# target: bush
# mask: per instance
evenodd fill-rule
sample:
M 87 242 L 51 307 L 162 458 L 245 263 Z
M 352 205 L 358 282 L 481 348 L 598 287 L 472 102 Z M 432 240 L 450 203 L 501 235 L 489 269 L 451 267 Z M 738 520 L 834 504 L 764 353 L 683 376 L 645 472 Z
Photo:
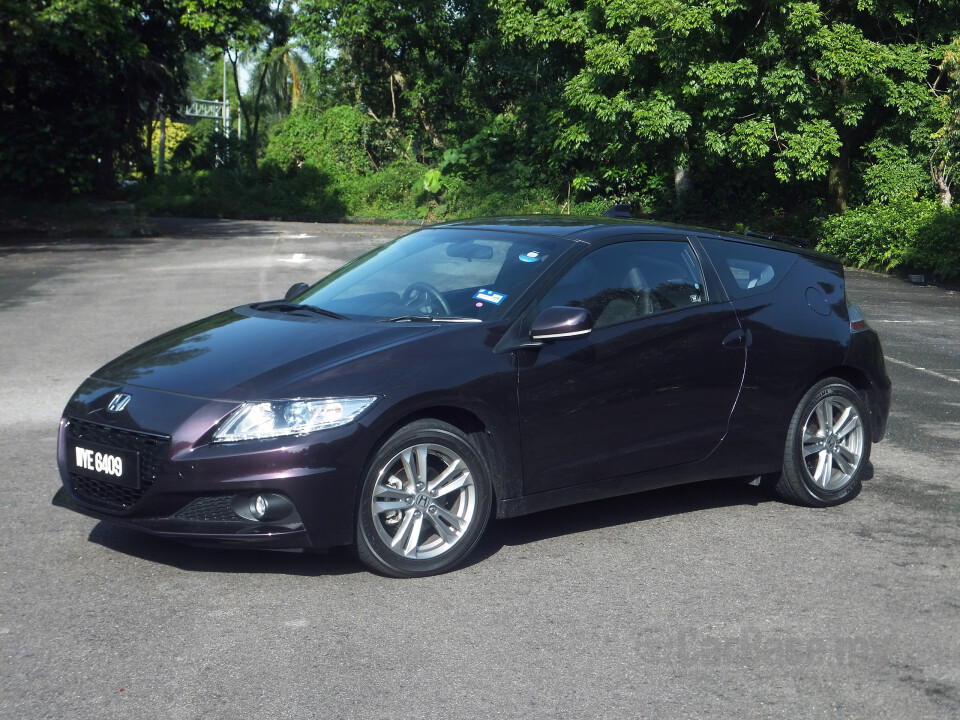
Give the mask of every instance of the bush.
M 960 210 L 954 209 L 947 211 L 941 211 L 933 214 L 917 234 L 914 253 L 910 264 L 921 270 L 930 270 L 944 279 L 960 279 Z
M 818 237 L 818 248 L 838 256 L 846 262 L 861 267 L 871 267 L 885 270 L 908 269 L 930 272 L 944 279 L 960 279 L 960 210 L 944 209 L 938 201 L 925 199 L 916 201 L 902 198 L 888 204 L 874 203 L 850 210 L 844 214 L 829 218 L 821 226 Z
M 381 168 L 380 172 L 364 176 L 349 176 L 339 178 L 338 185 L 346 210 L 346 214 L 351 216 L 413 219 L 418 217 L 418 205 L 427 205 L 428 199 L 427 194 L 423 186 L 423 176 L 426 168 L 418 164 L 398 161 Z
M 363 175 L 373 171 L 369 146 L 373 144 L 372 119 L 358 110 L 345 106 L 334 107 L 324 111 L 302 104 L 295 112 L 283 120 L 270 140 L 266 152 L 266 160 L 274 162 L 285 169 L 292 169 L 306 165 L 314 166 L 338 177 L 359 174 Z
M 290 174 L 275 164 L 265 163 L 255 175 L 221 170 L 166 176 L 138 185 L 133 192 L 139 211 L 148 215 L 169 215 L 189 217 L 229 217 L 243 219 L 259 219 L 277 217 L 293 220 L 316 220 L 343 217 L 345 209 L 329 176 L 316 168 L 304 167 Z

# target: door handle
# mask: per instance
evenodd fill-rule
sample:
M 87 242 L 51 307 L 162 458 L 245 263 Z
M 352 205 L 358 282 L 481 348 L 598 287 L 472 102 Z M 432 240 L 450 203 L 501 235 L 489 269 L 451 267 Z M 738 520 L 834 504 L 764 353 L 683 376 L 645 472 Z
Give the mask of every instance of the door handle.
M 752 335 L 749 330 L 738 329 L 727 334 L 722 341 L 723 347 L 729 349 L 739 349 L 749 347 L 752 343 Z

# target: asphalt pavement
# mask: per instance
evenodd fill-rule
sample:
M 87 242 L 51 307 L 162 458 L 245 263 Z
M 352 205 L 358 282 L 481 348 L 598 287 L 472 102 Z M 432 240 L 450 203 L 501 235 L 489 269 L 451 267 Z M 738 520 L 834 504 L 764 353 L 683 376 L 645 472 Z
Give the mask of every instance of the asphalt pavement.
M 59 483 L 54 454 L 59 414 L 77 384 L 118 353 L 165 330 L 237 304 L 280 297 L 293 282 L 312 280 L 407 229 L 386 226 L 167 220 L 163 238 L 26 241 L 0 246 L 0 510 L 0 718 L 12 719 L 449 718 L 960 718 L 960 324 L 960 293 L 861 271 L 848 271 L 848 291 L 882 336 L 895 393 L 887 438 L 873 450 L 873 474 L 856 500 L 818 511 L 784 504 L 749 486 L 724 482 L 674 488 L 492 523 L 469 565 L 444 576 L 418 580 L 390 580 L 366 572 L 342 549 L 323 555 L 194 549 L 92 520 L 49 505 Z

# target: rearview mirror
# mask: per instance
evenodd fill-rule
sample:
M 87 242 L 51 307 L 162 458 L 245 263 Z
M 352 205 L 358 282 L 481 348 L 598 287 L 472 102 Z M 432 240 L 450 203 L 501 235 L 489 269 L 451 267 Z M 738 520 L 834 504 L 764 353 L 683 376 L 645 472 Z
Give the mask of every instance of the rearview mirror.
M 529 334 L 532 340 L 540 341 L 568 339 L 585 336 L 592 331 L 592 319 L 590 315 L 585 309 L 566 306 L 553 306 L 545 309 L 537 316 L 532 325 Z
M 446 254 L 451 257 L 463 258 L 469 260 L 480 260 L 491 259 L 493 256 L 493 247 L 489 245 L 478 244 L 470 241 L 459 242 L 449 245 L 446 250 Z

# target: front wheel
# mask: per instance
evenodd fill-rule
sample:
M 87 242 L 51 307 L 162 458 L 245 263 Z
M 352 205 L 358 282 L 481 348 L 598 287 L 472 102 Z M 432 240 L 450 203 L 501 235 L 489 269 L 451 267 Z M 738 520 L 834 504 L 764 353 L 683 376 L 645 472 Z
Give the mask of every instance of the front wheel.
M 356 549 L 358 558 L 372 570 L 392 577 L 418 577 L 446 572 L 459 564 L 476 545 L 487 523 L 492 500 L 491 486 L 483 461 L 470 439 L 457 428 L 437 420 L 421 420 L 402 428 L 380 447 L 367 469 L 358 504 Z
M 862 478 L 868 464 L 871 447 L 869 420 L 862 397 L 852 385 L 839 378 L 828 378 L 813 386 L 800 401 L 789 425 L 785 447 L 783 471 L 773 487 L 776 494 L 788 501 L 816 507 L 822 507 L 839 504 L 854 497 L 861 488 Z

